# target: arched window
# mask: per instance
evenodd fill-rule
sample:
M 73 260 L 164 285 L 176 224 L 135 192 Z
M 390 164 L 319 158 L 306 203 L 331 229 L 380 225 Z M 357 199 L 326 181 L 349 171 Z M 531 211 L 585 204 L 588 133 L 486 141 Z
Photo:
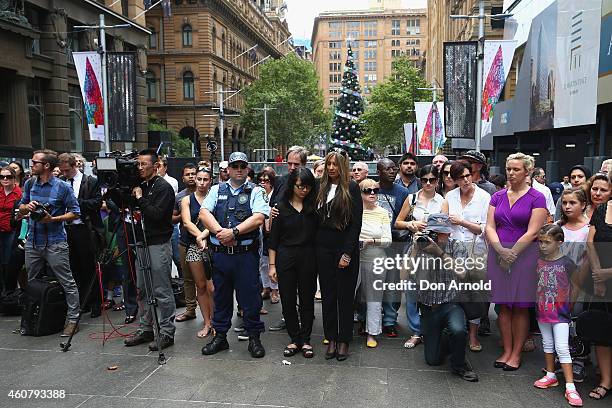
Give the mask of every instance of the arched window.
M 151 32 L 150 36 L 149 37 L 149 49 L 156 49 L 157 47 L 157 34 L 154 27 L 148 27 Z
M 192 72 L 188 71 L 183 74 L 183 85 L 184 99 L 189 100 L 195 99 L 194 98 L 194 77 Z
M 191 25 L 187 24 L 183 26 L 182 31 L 182 42 L 184 47 L 191 47 L 192 45 L 192 29 Z
M 147 72 L 145 78 L 146 76 L 147 98 L 149 100 L 157 100 L 157 85 L 155 75 L 151 72 Z

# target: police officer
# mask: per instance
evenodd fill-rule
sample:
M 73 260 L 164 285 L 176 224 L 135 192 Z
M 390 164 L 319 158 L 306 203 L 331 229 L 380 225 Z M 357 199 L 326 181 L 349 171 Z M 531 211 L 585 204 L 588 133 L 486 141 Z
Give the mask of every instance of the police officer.
M 212 323 L 216 333 L 212 341 L 202 348 L 202 354 L 211 355 L 229 348 L 226 335 L 231 326 L 231 319 L 233 315 L 234 289 L 238 303 L 242 306 L 244 325 L 249 336 L 249 344 L 248 349 L 252 357 L 257 358 L 265 357 L 265 350 L 260 340 L 260 333 L 264 331 L 264 325 L 259 315 L 262 305 L 262 300 L 260 292 L 258 243 L 259 229 L 269 215 L 270 208 L 263 189 L 247 181 L 247 156 L 241 152 L 233 152 L 229 158 L 229 180 L 212 187 L 200 210 L 200 218 L 210 233 L 210 246 L 213 253 L 214 314 Z

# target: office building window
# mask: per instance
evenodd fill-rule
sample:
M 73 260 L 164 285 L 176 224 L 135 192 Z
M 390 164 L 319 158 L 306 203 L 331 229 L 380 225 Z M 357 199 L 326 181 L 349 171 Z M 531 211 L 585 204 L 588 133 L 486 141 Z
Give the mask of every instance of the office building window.
M 340 63 L 329 63 L 329 70 L 332 71 L 341 71 L 342 67 L 342 64 Z
M 375 83 L 377 80 L 377 74 L 373 73 L 369 73 L 371 74 L 365 74 L 364 77 L 364 82 L 367 83 Z
M 149 37 L 149 49 L 156 49 L 157 47 L 157 33 L 156 33 L 154 28 L 153 27 L 149 27 L 149 29 L 151 32 L 150 36 Z
M 364 36 L 367 37 L 375 37 L 377 34 L 377 21 L 367 21 L 365 22 L 364 23 Z
M 377 41 L 368 40 L 367 42 L 366 40 L 364 44 L 365 48 L 376 48 L 377 46 Z
M 331 51 L 329 54 L 329 59 L 332 60 L 340 60 L 341 58 L 341 52 L 339 51 Z
M 342 44 L 341 41 L 330 41 L 328 44 L 329 48 L 332 49 L 340 49 Z
M 79 86 L 69 86 L 69 119 L 70 131 L 71 151 L 79 152 L 83 152 L 83 106 L 81 92 Z
M 341 27 L 341 23 L 339 22 L 330 22 L 328 23 L 329 33 L 329 37 L 332 38 L 341 38 L 342 36 Z
M 399 57 L 401 54 L 400 50 L 394 50 L 396 49 L 392 50 L 391 51 L 391 57 Z
M 194 99 L 194 77 L 192 71 L 188 71 L 183 74 L 183 85 L 184 99 L 186 100 L 190 100 Z
M 351 39 L 349 40 L 347 40 L 347 46 L 349 46 L 354 49 L 360 48 L 359 47 L 359 40 Z
M 192 45 L 192 29 L 191 25 L 187 24 L 183 26 L 182 31 L 182 41 L 183 47 L 191 47 Z
M 409 35 L 413 35 L 420 34 L 420 19 L 408 19 L 407 24 L 407 34 Z
M 377 63 L 374 61 L 365 61 L 364 64 L 364 71 L 376 71 L 377 69 Z
M 392 20 L 392 28 L 391 35 L 400 35 L 400 20 Z
M 377 53 L 377 51 L 375 50 L 365 50 L 364 53 L 364 59 L 376 59 Z
M 148 72 L 147 71 L 146 76 L 146 77 L 147 99 L 150 100 L 155 101 L 157 98 L 157 84 L 155 76 L 152 72 Z

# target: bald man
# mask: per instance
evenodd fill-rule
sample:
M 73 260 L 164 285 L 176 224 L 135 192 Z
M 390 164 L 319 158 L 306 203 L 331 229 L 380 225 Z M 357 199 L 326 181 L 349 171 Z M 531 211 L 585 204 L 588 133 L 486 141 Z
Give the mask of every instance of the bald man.
M 445 163 L 449 160 L 448 159 L 446 156 L 442 155 L 437 155 L 433 157 L 432 164 L 440 171 L 441 171 L 444 164 Z

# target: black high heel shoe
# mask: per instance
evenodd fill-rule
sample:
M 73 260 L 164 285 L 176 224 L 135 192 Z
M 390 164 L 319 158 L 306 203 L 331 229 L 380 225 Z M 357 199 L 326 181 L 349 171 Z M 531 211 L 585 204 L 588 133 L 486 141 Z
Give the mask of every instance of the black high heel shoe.
M 337 361 L 343 361 L 347 359 L 348 357 L 348 343 L 340 342 L 342 343 L 339 343 L 338 349 L 336 352 L 336 357 Z M 344 349 L 343 352 L 339 351 L 343 349 Z
M 330 341 L 325 354 L 325 359 L 328 360 L 332 359 L 335 357 L 336 357 L 337 350 L 336 349 L 336 342 L 330 340 Z

